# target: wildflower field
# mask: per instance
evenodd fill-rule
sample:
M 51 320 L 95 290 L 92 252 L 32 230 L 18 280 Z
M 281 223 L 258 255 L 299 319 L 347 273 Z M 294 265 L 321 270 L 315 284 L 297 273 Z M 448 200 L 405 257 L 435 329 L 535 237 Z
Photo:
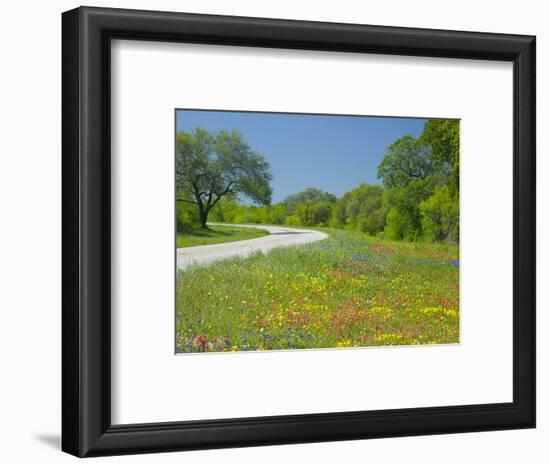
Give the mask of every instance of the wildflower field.
M 459 343 L 459 266 L 457 245 L 397 242 L 370 237 L 359 232 L 330 229 L 322 229 L 330 234 L 328 239 L 309 244 L 276 249 L 266 254 L 258 253 L 249 257 L 228 259 L 203 267 L 197 266 L 177 271 L 176 296 L 176 341 L 177 353 L 380 346 Z

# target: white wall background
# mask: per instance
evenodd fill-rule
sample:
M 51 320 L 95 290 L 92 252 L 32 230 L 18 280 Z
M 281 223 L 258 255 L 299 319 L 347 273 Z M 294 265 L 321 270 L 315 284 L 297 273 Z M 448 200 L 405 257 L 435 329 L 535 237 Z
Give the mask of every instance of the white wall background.
M 0 431 L 0 460 L 7 462 L 68 462 L 73 458 L 59 451 L 60 417 L 60 256 L 61 242 L 60 238 L 61 58 L 61 12 L 80 5 L 74 1 L 39 2 L 30 1 L 3 4 L 0 29 L 0 298 Z M 550 338 L 545 337 L 545 327 L 550 326 L 550 318 L 545 309 L 550 303 L 550 294 L 545 284 L 550 275 L 543 258 L 550 256 L 550 249 L 543 238 L 550 233 L 544 206 L 550 204 L 549 191 L 543 187 L 543 178 L 550 179 L 550 164 L 544 163 L 545 123 L 542 113 L 550 108 L 550 100 L 541 87 L 550 62 L 548 18 L 544 1 L 526 0 L 521 2 L 464 0 L 457 2 L 390 0 L 384 3 L 315 0 L 298 2 L 294 0 L 258 1 L 250 0 L 124 1 L 104 2 L 89 0 L 88 5 L 345 22 L 529 34 L 538 35 L 538 233 L 539 239 L 538 310 L 538 429 L 532 430 L 482 433 L 331 443 L 104 458 L 102 462 L 208 462 L 245 463 L 368 461 L 374 462 L 453 463 L 488 461 L 504 463 L 521 461 L 532 463 L 547 462 L 549 452 L 547 442 L 550 432 Z

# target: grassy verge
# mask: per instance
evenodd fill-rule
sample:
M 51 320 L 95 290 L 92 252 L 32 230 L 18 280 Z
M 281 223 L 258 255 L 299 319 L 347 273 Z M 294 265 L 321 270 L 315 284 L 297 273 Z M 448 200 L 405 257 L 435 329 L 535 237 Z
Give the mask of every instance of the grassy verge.
M 458 247 L 453 245 L 391 242 L 350 231 L 323 229 L 331 235 L 326 240 L 299 246 L 276 249 L 265 255 L 260 253 L 244 258 L 229 259 L 206 266 L 177 271 L 176 341 L 178 352 L 229 351 L 394 345 L 457 343 L 459 339 L 459 290 Z
M 176 234 L 176 247 L 179 248 L 202 245 L 207 245 L 228 242 L 244 240 L 260 237 L 269 234 L 265 230 L 250 228 L 244 228 L 227 226 L 211 225 L 209 229 L 191 228 L 186 230 L 182 233 Z

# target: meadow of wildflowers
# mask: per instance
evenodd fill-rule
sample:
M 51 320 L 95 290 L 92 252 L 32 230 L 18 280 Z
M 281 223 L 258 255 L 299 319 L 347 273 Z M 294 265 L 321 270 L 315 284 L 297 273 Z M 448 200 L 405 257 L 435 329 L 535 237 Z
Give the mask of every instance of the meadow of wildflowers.
M 227 259 L 204 267 L 197 266 L 178 271 L 176 285 L 176 345 L 178 353 L 379 346 L 459 343 L 459 270 L 458 245 L 448 244 L 396 242 L 368 236 L 359 232 L 330 229 L 322 229 L 329 233 L 329 238 L 320 242 L 273 250 L 267 254 L 260 253 L 244 258 Z

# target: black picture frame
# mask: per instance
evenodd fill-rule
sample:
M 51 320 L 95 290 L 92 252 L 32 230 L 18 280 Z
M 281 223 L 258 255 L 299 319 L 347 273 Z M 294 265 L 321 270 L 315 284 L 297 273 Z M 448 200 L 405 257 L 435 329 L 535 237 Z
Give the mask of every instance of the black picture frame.
M 62 19 L 62 304 L 62 450 L 77 456 L 90 456 L 357 439 L 525 428 L 535 427 L 535 37 L 527 36 L 236 17 L 82 7 L 63 13 Z M 110 302 L 111 288 L 110 191 L 110 45 L 112 39 L 180 42 L 294 49 L 507 61 L 513 63 L 513 351 L 513 401 L 509 403 L 367 411 L 178 422 L 111 425 Z

